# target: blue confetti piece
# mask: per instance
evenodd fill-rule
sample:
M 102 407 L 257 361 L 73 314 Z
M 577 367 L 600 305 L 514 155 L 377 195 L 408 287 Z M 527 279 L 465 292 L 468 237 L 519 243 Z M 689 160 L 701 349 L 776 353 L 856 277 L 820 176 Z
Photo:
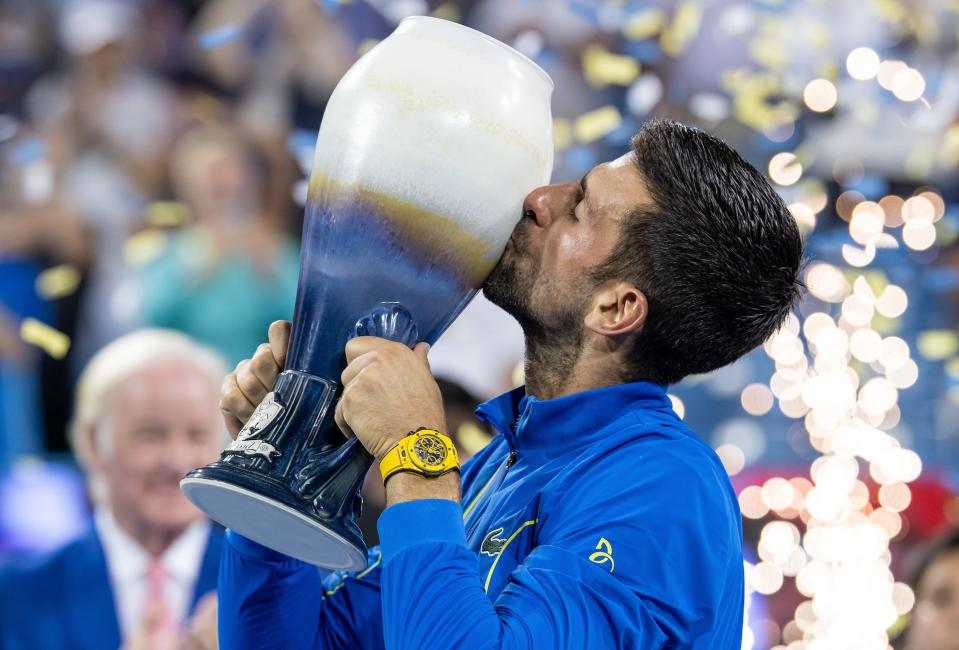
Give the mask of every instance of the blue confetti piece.
M 317 134 L 316 130 L 299 129 L 290 134 L 287 139 L 287 148 L 291 155 L 295 158 L 304 174 L 309 175 L 312 167 L 313 157 L 317 139 Z
M 548 69 L 555 64 L 562 57 L 559 57 L 557 51 L 547 46 L 543 46 L 533 59 L 536 64 L 545 69 Z
M 298 129 L 289 135 L 287 139 L 287 146 L 289 150 L 293 155 L 297 155 L 303 152 L 304 150 L 312 152 L 316 144 L 317 134 L 316 130 Z
M 336 15 L 341 7 L 341 3 L 336 0 L 320 0 L 319 4 L 328 14 L 332 15 Z
M 848 186 L 851 189 L 859 192 L 864 195 L 867 199 L 873 200 L 877 200 L 885 195 L 888 191 L 888 182 L 879 176 L 872 174 L 866 174 L 855 183 Z
M 587 145 L 580 145 L 569 149 L 566 153 L 566 163 L 572 173 L 584 174 L 591 169 L 597 164 L 598 160 L 597 156 L 593 148 Z
M 571 12 L 588 20 L 592 23 L 597 23 L 599 18 L 599 8 L 591 5 L 591 4 L 574 0 L 567 5 Z
M 201 34 L 198 40 L 200 47 L 207 49 L 213 49 L 233 40 L 240 36 L 240 30 L 238 26 L 234 24 L 227 24 Z
M 654 63 L 658 62 L 663 58 L 663 54 L 657 41 L 653 40 L 645 40 L 641 41 L 628 41 L 623 49 L 625 54 L 643 63 Z
M 12 165 L 17 166 L 21 166 L 26 165 L 41 159 L 45 156 L 45 143 L 40 137 L 30 137 L 18 143 L 10 154 L 9 158 Z
M 639 125 L 637 121 L 630 117 L 623 117 L 618 127 L 604 137 L 604 141 L 612 145 L 622 146 L 628 143 L 632 137 L 639 130 Z

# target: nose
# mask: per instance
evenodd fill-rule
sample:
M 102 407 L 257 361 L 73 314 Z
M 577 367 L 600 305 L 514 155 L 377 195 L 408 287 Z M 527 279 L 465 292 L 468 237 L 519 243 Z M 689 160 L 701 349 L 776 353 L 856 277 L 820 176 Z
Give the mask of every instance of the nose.
M 168 438 L 164 447 L 162 456 L 163 464 L 168 471 L 182 475 L 198 466 L 198 460 L 195 446 L 190 443 L 187 434 L 182 435 L 172 435 Z
M 579 186 L 575 183 L 565 183 L 539 187 L 528 194 L 524 200 L 523 209 L 523 216 L 533 218 L 538 226 L 544 228 L 548 226 L 556 217 L 572 210 L 579 192 Z

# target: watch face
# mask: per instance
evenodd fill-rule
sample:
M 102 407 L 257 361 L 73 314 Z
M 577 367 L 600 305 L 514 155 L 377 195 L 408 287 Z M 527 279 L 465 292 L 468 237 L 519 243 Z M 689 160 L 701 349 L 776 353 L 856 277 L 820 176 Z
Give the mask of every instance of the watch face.
M 440 466 L 445 462 L 448 452 L 446 447 L 442 440 L 438 437 L 433 435 L 424 435 L 419 437 L 411 447 L 411 455 L 415 462 L 419 465 L 429 468 Z

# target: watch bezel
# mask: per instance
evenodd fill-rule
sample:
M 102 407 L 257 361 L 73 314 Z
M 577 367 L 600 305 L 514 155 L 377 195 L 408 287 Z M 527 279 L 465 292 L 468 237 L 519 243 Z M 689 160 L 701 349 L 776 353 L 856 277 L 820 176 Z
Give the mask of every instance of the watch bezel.
M 415 432 L 407 446 L 408 457 L 413 465 L 418 469 L 430 475 L 438 475 L 443 473 L 444 466 L 448 461 L 450 457 L 450 451 L 449 447 L 442 437 L 431 431 Z M 426 438 L 431 438 L 436 440 L 442 448 L 444 453 L 443 458 L 437 463 L 431 464 L 421 461 L 415 450 L 416 445 Z

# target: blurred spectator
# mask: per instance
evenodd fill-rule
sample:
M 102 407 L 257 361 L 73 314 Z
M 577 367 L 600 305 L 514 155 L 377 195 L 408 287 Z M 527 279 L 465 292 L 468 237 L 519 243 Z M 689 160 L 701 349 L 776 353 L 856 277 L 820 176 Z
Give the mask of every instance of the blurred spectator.
M 10 563 L 0 573 L 0 646 L 7 650 L 43 648 L 116 648 L 120 646 L 160 648 L 176 647 L 187 635 L 202 647 L 215 646 L 215 631 L 211 633 L 216 603 L 200 599 L 215 588 L 222 531 L 212 525 L 179 491 L 179 480 L 187 471 L 215 459 L 225 440 L 217 406 L 219 384 L 225 371 L 218 357 L 177 332 L 143 330 L 120 338 L 100 351 L 81 374 L 71 435 L 77 460 L 87 473 L 95 510 L 94 526 L 80 538 L 49 555 Z M 206 640 L 192 638 L 206 633 Z
M 916 597 L 916 604 L 907 629 L 900 638 L 904 641 L 896 646 L 903 650 L 959 650 L 959 530 L 955 530 L 924 551 L 919 557 L 911 583 Z
M 173 237 L 164 254 L 143 270 L 143 316 L 149 325 L 178 329 L 220 352 L 231 363 L 237 363 L 255 348 L 272 321 L 292 318 L 298 272 L 298 250 L 293 241 L 275 228 L 265 213 L 264 202 L 268 176 L 240 133 L 226 126 L 200 126 L 181 137 L 172 155 L 171 176 L 175 191 L 192 213 L 194 225 Z

